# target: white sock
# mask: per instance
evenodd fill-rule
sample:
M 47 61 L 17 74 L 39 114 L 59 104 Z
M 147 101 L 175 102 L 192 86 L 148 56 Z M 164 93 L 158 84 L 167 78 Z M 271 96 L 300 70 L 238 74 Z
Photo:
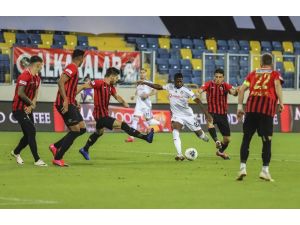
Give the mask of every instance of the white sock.
M 132 118 L 132 122 L 131 127 L 137 130 L 137 125 L 139 121 L 139 118 L 134 116 Z M 131 136 L 129 137 L 133 138 L 135 137 Z
M 246 169 L 246 163 L 240 163 L 240 170 L 242 170 Z
M 178 156 L 179 155 L 182 155 L 181 146 L 181 142 L 179 134 L 179 131 L 175 129 L 174 129 L 172 133 L 173 133 L 173 139 L 175 147 L 177 151 Z
M 151 118 L 153 119 L 148 120 L 147 122 L 149 126 L 158 125 L 161 123 L 155 119 Z
M 266 172 L 264 173 L 269 173 L 269 166 L 263 166 L 262 169 L 262 171 Z
M 199 137 L 202 139 L 205 137 L 205 133 L 202 129 L 202 135 Z

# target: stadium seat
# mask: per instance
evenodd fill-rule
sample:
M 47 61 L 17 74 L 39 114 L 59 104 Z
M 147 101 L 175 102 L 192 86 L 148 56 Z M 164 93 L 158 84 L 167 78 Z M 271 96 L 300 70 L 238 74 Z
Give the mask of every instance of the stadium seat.
M 275 57 L 275 61 L 278 62 L 283 62 L 283 56 L 281 51 L 272 51 L 273 56 Z
M 57 45 L 62 45 L 60 46 L 66 45 L 66 43 L 65 36 L 63 35 L 56 35 L 56 33 L 53 37 L 54 43 L 52 44 Z
M 180 69 L 180 60 L 178 59 L 171 59 L 173 58 L 169 59 L 169 69 L 178 69 L 176 70 Z
M 180 51 L 179 49 L 171 49 L 169 50 L 170 56 L 170 58 L 175 59 L 180 59 L 181 58 Z
M 294 50 L 293 43 L 288 41 L 284 41 L 283 43 L 282 41 L 283 51 L 286 53 L 294 53 Z
M 38 48 L 42 48 L 47 49 L 51 48 L 51 45 L 45 44 L 40 44 L 39 43 Z
M 250 46 L 252 54 L 253 53 L 260 53 L 261 51 L 261 46 L 259 41 L 250 41 Z
M 161 58 L 169 58 L 169 53 L 167 49 L 162 48 L 158 48 L 157 51 L 158 57 Z
M 213 51 L 211 52 L 216 53 L 217 49 L 217 44 L 215 40 L 211 39 L 207 39 L 206 41 L 205 39 L 205 42 L 207 49 Z
M 51 44 L 51 48 L 58 49 L 63 49 L 63 45 L 57 45 L 53 44 L 52 46 Z
M 240 48 L 240 47 L 237 41 L 233 39 L 229 40 L 228 39 L 227 45 L 228 43 L 229 50 L 237 50 L 237 52 Z
M 75 35 L 65 35 L 66 44 L 69 46 L 73 46 L 73 50 L 76 45 L 77 47 L 77 36 Z
M 180 60 L 181 68 L 182 69 L 186 69 L 191 70 L 192 68 L 191 61 L 188 59 L 182 59 Z
M 251 54 L 252 60 L 252 66 L 251 70 L 255 70 L 260 68 L 261 64 L 260 60 L 260 56 L 255 54 L 253 54 L 255 55 Z
M 161 37 L 158 39 L 159 45 L 159 47 L 165 49 L 170 49 L 170 39 L 166 37 Z
M 202 59 L 191 59 L 191 62 L 193 70 L 202 70 Z
M 285 73 L 294 73 L 295 71 L 294 63 L 290 61 L 284 61 L 283 64 L 284 69 Z
M 261 41 L 261 47 L 262 51 L 267 52 L 271 52 L 273 50 L 271 42 L 267 41 Z
M 27 38 L 29 38 L 27 34 L 23 33 L 16 33 L 16 44 L 24 46 L 27 44 L 29 44 L 29 39 Z
M 11 32 L 4 32 L 3 34 L 5 42 L 10 44 L 13 45 L 16 41 L 16 34 Z
M 29 38 L 31 44 L 35 44 L 38 45 L 42 43 L 41 36 L 38 34 L 31 34 L 30 33 Z
M 203 53 L 204 51 L 200 49 L 192 49 L 192 58 L 202 59 Z
M 181 40 L 182 48 L 192 49 L 193 47 L 193 43 L 191 39 L 183 39 Z
M 171 39 L 171 48 L 176 49 L 180 49 L 181 47 L 181 40 L 180 39 L 172 38 Z
M 146 38 L 137 38 L 136 41 L 137 49 L 141 51 L 143 51 L 147 50 L 147 46 L 148 47 Z M 96 43 L 95 46 L 98 46 Z
M 63 45 L 63 49 L 70 50 L 74 50 L 75 48 L 75 46 L 73 45 Z
M 158 72 L 162 74 L 167 73 L 168 73 L 169 66 L 169 62 L 168 59 L 162 58 L 157 58 L 156 61 L 156 63 L 158 67 Z
M 158 49 L 159 47 L 158 38 L 146 38 L 148 44 L 148 48 L 153 49 Z
M 5 43 L 0 43 L 0 49 L 2 53 L 2 54 L 6 54 L 10 56 L 11 51 L 10 47 L 1 47 L 1 44 L 7 44 Z
M 77 38 L 77 45 L 82 46 L 88 46 L 89 45 L 88 42 L 88 37 L 87 36 L 83 36 L 79 35 Z
M 276 62 L 276 70 L 280 72 L 281 73 L 285 72 L 284 71 L 283 64 L 282 62 Z
M 228 48 L 227 41 L 223 40 L 218 40 L 217 43 L 217 49 L 220 50 L 226 50 L 224 51 L 228 50 Z
M 164 90 L 160 90 L 162 91 L 158 91 L 157 94 L 157 103 L 168 103 L 168 98 L 169 94 L 168 91 Z
M 204 41 L 201 39 L 193 39 L 193 41 L 194 49 L 198 49 L 202 50 L 206 49 L 205 46 Z
M 192 58 L 192 54 L 191 49 L 180 49 L 181 57 L 183 59 L 191 59 Z
M 3 36 L 3 34 L 4 33 L 0 32 L 0 43 L 6 42 L 5 41 L 5 40 Z
M 41 38 L 43 46 L 44 45 L 52 45 L 53 43 L 53 34 L 41 34 Z
M 282 51 L 283 49 L 282 50 L 282 46 L 281 42 L 277 41 L 272 41 L 273 50 L 276 51 Z
M 202 77 L 201 77 L 195 76 L 197 77 L 192 77 L 192 83 L 196 84 L 200 86 L 202 85 Z
M 249 42 L 246 40 L 239 40 L 240 51 L 241 50 L 243 50 L 249 52 L 250 48 Z M 246 54 L 248 54 L 247 52 Z

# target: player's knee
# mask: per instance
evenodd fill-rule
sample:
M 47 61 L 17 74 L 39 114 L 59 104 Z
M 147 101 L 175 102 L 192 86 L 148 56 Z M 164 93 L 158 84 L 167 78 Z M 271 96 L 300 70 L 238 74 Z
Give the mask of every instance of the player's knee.
M 103 135 L 104 131 L 103 127 L 102 129 L 97 129 L 95 133 L 99 136 L 99 137 Z

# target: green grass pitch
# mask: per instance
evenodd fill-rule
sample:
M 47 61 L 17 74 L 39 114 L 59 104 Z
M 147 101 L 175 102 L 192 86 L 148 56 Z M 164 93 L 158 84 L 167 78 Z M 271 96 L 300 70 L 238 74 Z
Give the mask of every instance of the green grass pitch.
M 24 166 L 18 166 L 15 161 L 10 155 L 10 151 L 15 147 L 21 136 L 19 132 L 1 132 L 0 140 L 0 208 L 107 208 L 111 209 L 122 208 L 201 208 L 300 208 L 300 149 L 299 134 L 285 134 L 275 133 L 273 139 L 272 161 L 270 167 L 270 171 L 275 182 L 268 182 L 260 180 L 258 176 L 261 169 L 261 140 L 255 135 L 252 140 L 247 168 L 248 175 L 243 182 L 235 181 L 239 166 L 239 149 L 242 137 L 242 133 L 233 133 L 231 145 L 227 148 L 232 160 L 225 161 L 215 155 L 215 150 L 213 142 L 205 143 L 200 140 L 192 133 L 182 133 L 181 137 L 183 148 L 194 147 L 198 150 L 199 156 L 196 161 L 188 161 L 178 162 L 174 161 L 175 151 L 171 134 L 155 134 L 154 142 L 150 144 L 139 140 L 133 143 L 125 143 L 126 133 L 107 133 L 90 149 L 91 161 L 84 160 L 77 150 L 85 144 L 88 137 L 87 133 L 76 140 L 65 156 L 66 162 L 70 164 L 70 168 L 59 168 L 50 164 L 52 157 L 47 146 L 62 137 L 63 133 L 48 133 L 38 132 L 37 137 L 38 148 L 42 159 L 50 165 L 46 168 L 40 168 L 33 166 L 33 160 L 28 147 L 21 154 L 25 162 Z

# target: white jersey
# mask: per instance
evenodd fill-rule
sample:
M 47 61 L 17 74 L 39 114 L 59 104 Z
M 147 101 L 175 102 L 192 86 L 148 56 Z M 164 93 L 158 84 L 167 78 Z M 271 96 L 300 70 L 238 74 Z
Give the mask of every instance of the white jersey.
M 192 108 L 190 107 L 189 106 L 188 102 L 189 98 L 196 99 L 195 95 L 192 91 L 187 88 L 183 86 L 180 89 L 176 88 L 174 84 L 169 83 L 163 86 L 163 89 L 168 91 L 169 95 L 170 107 L 172 114 L 172 116 L 186 116 L 184 117 L 194 116 L 194 114 Z
M 142 97 L 146 94 L 147 95 L 149 95 L 152 91 L 153 89 L 150 87 L 146 85 L 138 85 L 136 89 L 137 94 L 136 105 L 137 108 L 151 108 L 152 106 L 152 105 L 151 101 L 149 97 L 145 98 Z M 147 81 L 145 82 L 150 83 L 152 83 L 153 82 Z

